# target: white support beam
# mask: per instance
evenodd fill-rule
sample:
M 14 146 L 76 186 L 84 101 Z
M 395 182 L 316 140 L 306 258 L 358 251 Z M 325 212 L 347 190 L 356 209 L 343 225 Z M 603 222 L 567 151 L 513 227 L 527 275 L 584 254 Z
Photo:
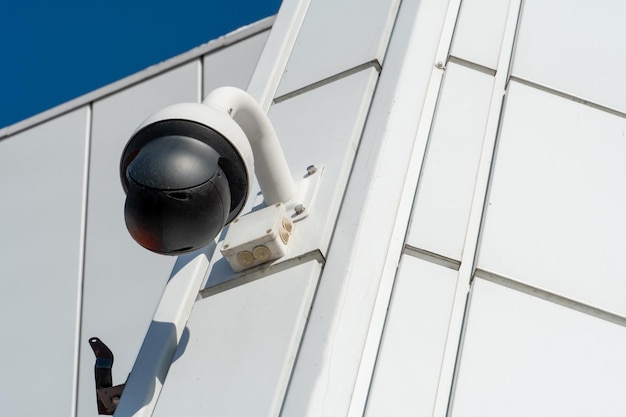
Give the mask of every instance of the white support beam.
M 471 283 L 473 277 L 479 242 L 479 236 L 481 229 L 495 149 L 510 70 L 521 7 L 521 0 L 512 0 L 509 8 L 494 84 L 490 108 L 476 180 L 463 251 L 463 255 L 459 271 L 442 365 L 434 408 L 433 417 L 446 417 L 451 409 L 453 397 L 453 386 L 458 359 L 460 355 L 460 344 L 465 321 L 465 315 Z

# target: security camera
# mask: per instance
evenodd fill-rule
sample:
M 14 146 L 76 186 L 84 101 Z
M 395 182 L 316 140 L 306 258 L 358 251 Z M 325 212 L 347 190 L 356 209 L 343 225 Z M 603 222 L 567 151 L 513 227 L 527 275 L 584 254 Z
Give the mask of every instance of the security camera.
M 289 201 L 295 192 L 296 188 L 274 130 L 265 113 L 252 97 L 242 90 L 232 87 L 223 87 L 213 91 L 202 103 L 188 103 L 172 105 L 152 115 L 139 126 L 126 145 L 120 161 L 120 177 L 126 196 L 124 215 L 127 228 L 134 240 L 147 249 L 161 254 L 176 255 L 193 251 L 210 243 L 223 228 L 239 216 L 249 198 L 253 172 L 255 171 L 266 205 Z

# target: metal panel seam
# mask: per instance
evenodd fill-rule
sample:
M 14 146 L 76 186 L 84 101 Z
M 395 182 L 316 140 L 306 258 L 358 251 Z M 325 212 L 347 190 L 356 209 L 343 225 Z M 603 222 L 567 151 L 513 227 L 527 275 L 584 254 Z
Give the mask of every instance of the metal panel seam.
M 382 68 L 380 63 L 376 59 L 359 65 L 324 79 L 282 95 L 273 99 L 274 105 L 305 93 L 352 75 L 366 69 L 373 68 L 380 73 Z
M 622 118 L 626 118 L 626 113 L 616 109 L 583 98 L 536 82 L 517 76 L 511 74 L 510 80 L 515 81 L 526 86 L 537 89 L 550 94 L 596 109 Z
M 486 270 L 477 268 L 475 272 L 474 276 L 525 294 L 556 304 L 602 320 L 608 321 L 626 328 L 626 317 L 614 312 L 596 307 L 587 303 L 547 290 L 543 288 L 528 284 L 510 277 L 509 277 Z
M 461 343 L 466 322 L 467 303 L 478 249 L 490 181 L 504 105 L 519 20 L 522 0 L 512 0 L 508 13 L 494 84 L 489 113 L 476 180 L 461 262 L 450 320 L 433 414 L 434 417 L 444 417 L 451 412 L 454 393 L 454 383 L 461 354 Z
M 198 66 L 197 77 L 197 102 L 201 103 L 204 98 L 203 96 L 204 86 L 204 75 L 203 71 L 204 67 L 204 59 L 197 59 Z
M 491 76 L 495 76 L 496 70 L 482 65 L 472 61 L 466 60 L 462 58 L 452 55 L 450 55 L 448 61 L 452 62 L 465 67 L 471 69 L 478 71 Z
M 460 266 L 460 261 L 423 249 L 406 244 L 404 247 L 403 254 L 427 261 L 451 269 L 458 271 Z
M 445 67 L 445 63 L 450 51 L 455 26 L 459 15 L 461 0 L 454 0 L 449 3 L 435 59 L 435 67 L 433 68 L 408 166 L 398 208 L 392 230 L 389 244 L 383 267 L 365 344 L 358 371 L 348 415 L 352 417 L 360 417 L 364 415 L 372 375 L 378 352 L 397 271 L 398 264 L 402 254 L 408 231 L 407 227 L 413 207 L 415 193 L 424 162 L 424 155 L 432 127 L 440 93 Z
M 74 353 L 75 357 L 74 366 L 72 398 L 72 407 L 71 416 L 76 417 L 78 410 L 80 363 L 82 328 L 83 294 L 84 290 L 87 226 L 88 206 L 89 177 L 93 112 L 93 103 L 89 103 L 87 107 L 85 137 L 85 144 L 83 164 L 83 181 L 82 192 L 80 237 L 79 244 L 77 292 L 76 309 L 76 323 L 74 347 Z

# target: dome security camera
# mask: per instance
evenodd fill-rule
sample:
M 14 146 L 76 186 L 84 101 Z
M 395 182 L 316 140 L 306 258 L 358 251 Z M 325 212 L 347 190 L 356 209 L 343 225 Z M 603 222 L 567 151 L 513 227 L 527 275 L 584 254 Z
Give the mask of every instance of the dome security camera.
M 126 145 L 120 161 L 120 175 L 123 187 L 127 195 L 124 212 L 126 225 L 133 239 L 147 249 L 161 254 L 178 255 L 196 250 L 208 244 L 231 222 L 240 214 L 246 203 L 252 182 L 251 175 L 255 171 L 267 205 L 288 201 L 296 191 L 295 185 L 271 123 L 259 105 L 245 92 L 233 87 L 223 87 L 214 91 L 201 103 L 187 103 L 170 106 L 152 115 L 139 126 Z

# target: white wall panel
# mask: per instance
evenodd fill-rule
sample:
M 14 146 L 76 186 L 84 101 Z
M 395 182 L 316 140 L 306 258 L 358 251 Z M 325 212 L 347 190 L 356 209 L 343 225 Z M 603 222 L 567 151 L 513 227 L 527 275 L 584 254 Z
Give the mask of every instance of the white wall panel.
M 160 396 L 154 415 L 160 417 L 178 415 L 191 416 L 274 416 L 278 415 L 321 270 L 321 266 L 316 260 L 306 263 L 211 296 L 196 303 Z
M 214 89 L 223 86 L 233 86 L 246 90 L 259 58 L 270 32 L 271 31 L 267 30 L 222 49 L 220 49 L 203 57 L 203 98 Z
M 623 39 L 626 39 L 626 25 L 622 22 L 626 12 L 626 2 L 618 0 L 586 1 L 548 0 L 533 0 L 524 2 L 513 69 L 513 75 L 545 85 L 621 111 L 626 113 L 626 57 L 623 46 Z
M 72 413 L 73 381 L 76 358 L 75 340 L 77 325 L 77 298 L 80 285 L 80 254 L 82 243 L 81 232 L 88 112 L 84 107 L 0 141 L 0 247 L 0 276 L 2 283 L 0 294 L 0 330 L 2 337 L 0 356 L 3 362 L 0 380 L 0 414 L 14 417 L 51 415 L 68 416 Z
M 431 416 L 438 382 L 457 276 L 457 271 L 440 266 L 405 254 L 402 258 L 395 284 L 372 382 L 365 417 Z
M 623 251 L 626 246 L 626 158 L 626 119 L 513 82 L 512 81 L 500 136 L 479 257 L 478 267 L 626 316 L 626 258 Z
M 493 69 L 497 67 L 507 14 L 509 7 L 510 0 L 462 0 L 461 9 L 455 30 L 451 54 L 462 59 Z
M 297 223 L 288 248 L 287 259 L 318 250 L 326 254 L 331 236 L 361 135 L 378 75 L 376 70 L 369 68 L 274 105 L 270 110 L 269 116 L 275 128 L 284 151 L 289 166 L 298 185 L 306 172 L 306 168 L 313 164 L 323 168 L 316 196 L 307 218 Z M 232 279 L 235 275 L 218 250 L 213 257 L 207 288 Z M 253 196 L 260 190 L 256 183 L 252 191 Z
M 416 197 L 407 241 L 409 245 L 455 259 L 460 260 L 462 252 L 478 166 L 490 104 L 494 77 L 456 64 L 448 63 L 443 87 L 429 143 L 425 162 Z
M 382 62 L 400 0 L 377 0 L 373 1 L 347 0 L 339 2 L 332 0 L 318 0 L 311 3 L 276 94 L 280 96 L 373 60 Z
M 87 237 L 81 349 L 80 390 L 78 415 L 83 416 L 97 415 L 93 376 L 94 355 L 88 343 L 89 337 L 98 336 L 111 348 L 115 356 L 113 372 L 114 384 L 123 383 L 132 367 L 176 258 L 158 255 L 145 250 L 132 240 L 125 227 L 123 212 L 125 196 L 120 183 L 118 170 L 120 155 L 127 141 L 140 122 L 152 113 L 170 104 L 181 102 L 196 102 L 199 94 L 199 63 L 194 61 L 98 101 L 93 106 L 92 138 L 87 226 Z
M 381 285 L 381 275 L 393 279 L 396 265 L 385 263 L 390 245 L 404 241 L 404 231 L 396 236 L 393 231 L 398 213 L 398 202 L 403 199 L 403 188 L 415 141 L 415 133 L 432 71 L 438 42 L 446 13 L 447 4 L 438 0 L 422 1 L 403 1 L 380 77 L 337 222 L 331 247 L 299 355 L 283 410 L 282 416 L 304 417 L 359 415 L 363 408 L 367 393 L 361 389 L 361 364 L 368 368 L 370 356 L 364 357 L 373 311 L 376 315 L 376 298 Z M 369 378 L 364 377 L 363 389 L 369 386 Z M 326 102 L 321 102 L 318 106 L 327 106 Z M 406 210 L 407 221 L 410 210 Z
M 618 416 L 626 414 L 626 380 L 623 376 L 626 372 L 626 328 L 480 279 L 475 280 L 451 416 L 481 416 L 485 417 L 516 416 L 587 416 L 594 415 Z

